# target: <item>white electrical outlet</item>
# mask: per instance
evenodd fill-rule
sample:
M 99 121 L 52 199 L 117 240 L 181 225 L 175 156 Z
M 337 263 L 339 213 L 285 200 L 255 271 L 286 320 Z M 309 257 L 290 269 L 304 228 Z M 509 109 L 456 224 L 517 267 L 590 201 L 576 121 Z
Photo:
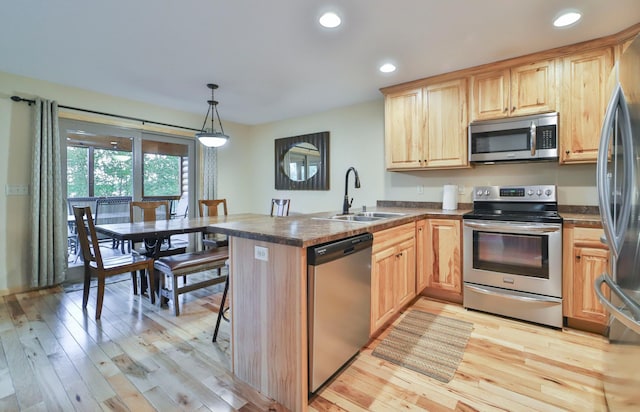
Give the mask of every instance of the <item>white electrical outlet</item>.
M 424 186 L 422 185 L 417 185 L 417 194 L 423 194 L 424 192 Z
M 11 185 L 7 184 L 5 187 L 5 194 L 7 195 L 20 196 L 28 195 L 29 193 L 29 186 L 27 185 Z
M 268 261 L 269 259 L 269 252 L 268 248 L 259 246 L 255 246 L 254 251 L 254 255 L 255 259 L 264 261 Z

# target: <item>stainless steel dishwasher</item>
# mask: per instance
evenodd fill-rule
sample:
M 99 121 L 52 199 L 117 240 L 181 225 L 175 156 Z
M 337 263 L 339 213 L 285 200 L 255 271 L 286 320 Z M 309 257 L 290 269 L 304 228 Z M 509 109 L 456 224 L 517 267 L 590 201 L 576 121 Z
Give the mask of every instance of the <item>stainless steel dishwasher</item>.
M 308 322 L 309 392 L 313 393 L 353 357 L 368 342 L 370 329 L 371 283 L 371 265 L 373 234 L 367 233 L 333 242 L 308 248 Z

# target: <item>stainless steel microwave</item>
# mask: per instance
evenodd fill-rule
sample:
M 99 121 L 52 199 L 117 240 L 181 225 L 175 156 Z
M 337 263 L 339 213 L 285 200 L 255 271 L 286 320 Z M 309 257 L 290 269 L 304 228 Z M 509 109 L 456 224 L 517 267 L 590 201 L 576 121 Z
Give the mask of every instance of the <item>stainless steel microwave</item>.
M 472 122 L 469 127 L 469 160 L 473 163 L 489 163 L 515 161 L 525 161 L 558 160 L 558 112 L 485 121 Z

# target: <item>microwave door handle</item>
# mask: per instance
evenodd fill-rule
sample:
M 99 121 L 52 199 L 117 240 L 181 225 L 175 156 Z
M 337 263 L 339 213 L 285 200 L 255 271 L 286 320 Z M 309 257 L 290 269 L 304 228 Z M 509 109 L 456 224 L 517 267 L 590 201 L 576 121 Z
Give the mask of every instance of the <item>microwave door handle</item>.
M 536 125 L 534 121 L 531 122 L 530 131 L 530 138 L 531 156 L 535 156 L 536 152 L 537 137 L 536 134 Z

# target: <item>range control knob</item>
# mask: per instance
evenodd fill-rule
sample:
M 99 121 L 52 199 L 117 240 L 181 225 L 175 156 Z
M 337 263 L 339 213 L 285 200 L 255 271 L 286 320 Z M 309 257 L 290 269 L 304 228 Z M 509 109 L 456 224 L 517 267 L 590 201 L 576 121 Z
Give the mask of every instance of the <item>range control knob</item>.
M 545 194 L 547 196 L 551 196 L 552 192 L 552 190 L 550 189 L 546 189 Z
M 527 191 L 527 195 L 529 196 L 533 196 L 534 192 L 534 191 L 530 189 L 530 190 Z
M 541 196 L 543 192 L 541 191 L 543 190 L 538 189 L 540 190 L 537 190 L 536 194 L 539 196 Z
M 490 194 L 490 190 L 488 189 L 487 188 L 484 192 L 485 196 L 489 196 Z
M 476 191 L 476 195 L 478 196 L 482 196 L 483 191 L 481 190 L 483 189 L 479 189 Z

